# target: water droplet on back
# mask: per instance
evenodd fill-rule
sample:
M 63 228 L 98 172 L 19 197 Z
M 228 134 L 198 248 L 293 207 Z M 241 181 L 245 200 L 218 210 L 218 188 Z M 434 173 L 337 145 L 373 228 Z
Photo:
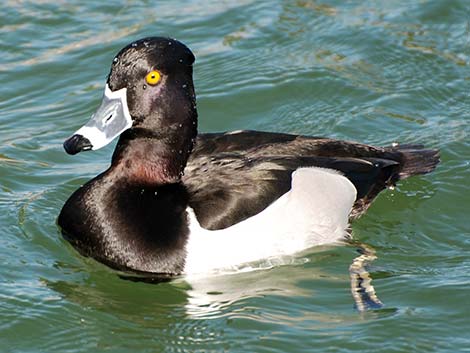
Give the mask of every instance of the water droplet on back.
M 144 91 L 147 87 L 147 85 L 143 85 L 142 89 L 143 87 Z
M 117 63 L 119 60 L 116 56 L 113 60 L 113 63 Z
M 135 42 L 131 44 L 132 47 L 136 47 L 137 45 L 137 43 Z
M 187 86 L 188 85 L 184 84 L 183 83 L 182 88 L 186 88 Z

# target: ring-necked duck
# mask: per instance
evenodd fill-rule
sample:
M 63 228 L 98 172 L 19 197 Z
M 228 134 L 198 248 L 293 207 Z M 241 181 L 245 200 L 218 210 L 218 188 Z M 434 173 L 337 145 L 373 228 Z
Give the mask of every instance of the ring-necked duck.
M 324 138 L 254 131 L 197 134 L 197 110 L 192 75 L 193 54 L 185 45 L 173 39 L 150 37 L 133 42 L 121 50 L 114 58 L 101 105 L 88 123 L 64 142 L 64 149 L 70 154 L 101 148 L 120 135 L 109 169 L 76 190 L 63 206 L 58 222 L 67 240 L 82 253 L 119 270 L 150 273 L 165 276 L 206 272 L 226 268 L 272 256 L 291 254 L 315 245 L 335 242 L 345 237 L 348 221 L 361 215 L 381 190 L 408 176 L 431 172 L 439 161 L 438 151 L 425 149 L 418 145 L 406 145 L 381 148 L 357 143 Z

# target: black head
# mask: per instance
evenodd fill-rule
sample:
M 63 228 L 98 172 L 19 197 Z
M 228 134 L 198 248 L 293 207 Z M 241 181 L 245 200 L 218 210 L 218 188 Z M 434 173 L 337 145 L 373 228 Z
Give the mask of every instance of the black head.
M 176 40 L 162 37 L 147 37 L 134 42 L 122 49 L 115 57 L 107 81 L 109 87 L 113 92 L 127 87 L 127 97 L 130 114 L 134 121 L 133 127 L 144 127 L 158 125 L 164 122 L 154 121 L 166 117 L 165 125 L 173 123 L 179 123 L 188 116 L 188 112 L 194 114 L 195 110 L 195 99 L 192 75 L 192 65 L 195 59 L 193 53 L 182 43 Z M 154 83 L 146 80 L 147 75 L 155 71 L 160 78 Z M 145 121 L 151 117 L 153 121 Z
M 159 37 L 148 37 L 134 42 L 128 45 L 119 52 L 113 60 L 111 70 L 108 77 L 102 103 L 90 121 L 70 138 L 65 141 L 64 146 L 68 153 L 73 154 L 86 150 L 95 150 L 104 146 L 127 129 L 126 137 L 136 137 L 140 135 L 148 137 L 160 137 L 164 138 L 176 130 L 180 136 L 189 136 L 193 138 L 197 133 L 197 115 L 195 97 L 192 75 L 192 65 L 195 59 L 190 49 L 180 42 L 174 39 Z
M 159 37 L 148 37 L 129 44 L 118 53 L 112 63 L 101 105 L 88 123 L 65 141 L 64 146 L 68 153 L 73 154 L 86 150 L 95 150 L 104 146 L 120 134 L 121 136 L 113 157 L 113 164 L 125 161 L 126 165 L 134 165 L 133 170 L 146 170 L 142 174 L 155 174 L 156 169 L 169 176 L 161 177 L 166 180 L 177 180 L 183 170 L 197 134 L 197 115 L 192 73 L 192 65 L 195 59 L 190 49 L 177 40 Z M 135 165 L 140 162 L 141 166 Z

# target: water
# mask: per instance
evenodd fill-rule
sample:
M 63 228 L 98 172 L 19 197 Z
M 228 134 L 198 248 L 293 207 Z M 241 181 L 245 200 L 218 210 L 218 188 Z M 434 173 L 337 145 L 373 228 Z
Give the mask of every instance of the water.
M 347 352 L 470 352 L 470 291 L 469 170 L 470 14 L 468 1 L 254 1 L 237 1 L 108 2 L 6 1 L 1 4 L 0 26 L 0 222 L 2 229 L 0 252 L 0 351 L 5 352 Z M 442 163 L 433 174 L 408 180 L 382 193 L 365 217 L 353 224 L 354 239 L 374 249 L 377 259 L 368 266 L 376 292 L 385 307 L 363 313 L 356 310 L 350 293 L 349 267 L 358 254 L 354 245 L 313 249 L 293 258 L 289 263 L 262 270 L 205 279 L 191 286 L 183 280 L 157 285 L 124 281 L 106 267 L 78 255 L 60 236 L 55 221 L 63 202 L 77 187 L 107 167 L 113 147 L 72 157 L 65 154 L 60 143 L 88 119 L 100 102 L 105 78 L 115 54 L 122 46 L 147 35 L 167 35 L 184 41 L 196 54 L 195 77 L 201 131 L 255 129 L 328 136 L 381 145 L 418 142 L 442 150 Z

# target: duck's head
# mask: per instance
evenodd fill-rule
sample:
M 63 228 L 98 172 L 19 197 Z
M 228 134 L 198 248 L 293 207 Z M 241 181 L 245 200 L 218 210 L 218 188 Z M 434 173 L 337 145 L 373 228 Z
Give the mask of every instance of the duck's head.
M 108 76 L 102 102 L 90 121 L 64 142 L 66 153 L 73 154 L 88 150 L 96 150 L 106 145 L 121 134 L 124 141 L 140 138 L 166 139 L 169 144 L 192 146 L 192 139 L 197 135 L 197 116 L 192 75 L 192 65 L 195 59 L 193 53 L 182 43 L 173 39 L 158 37 L 151 37 L 138 40 L 128 45 L 119 52 L 113 60 L 111 70 Z

